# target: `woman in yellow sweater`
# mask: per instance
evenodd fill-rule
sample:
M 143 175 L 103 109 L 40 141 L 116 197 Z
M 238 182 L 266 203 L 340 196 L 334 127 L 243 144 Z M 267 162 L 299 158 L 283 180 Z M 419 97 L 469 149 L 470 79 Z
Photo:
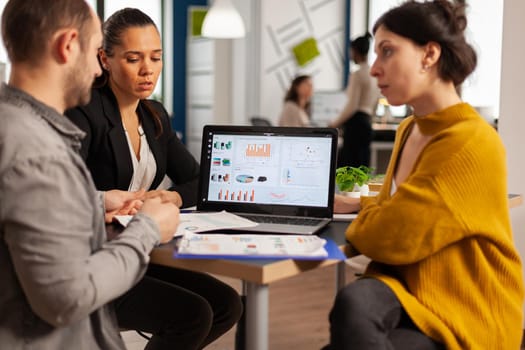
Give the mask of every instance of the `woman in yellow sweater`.
M 382 93 L 392 105 L 409 104 L 415 113 L 399 126 L 391 160 L 382 190 L 376 198 L 363 198 L 359 204 L 336 197 L 336 211 L 361 209 L 358 217 L 347 229 L 347 239 L 356 250 L 372 259 L 364 277 L 348 285 L 338 293 L 330 315 L 331 339 L 326 349 L 515 349 L 519 349 L 522 335 L 524 297 L 521 261 L 513 243 L 508 207 L 506 180 L 505 151 L 499 136 L 468 104 L 462 102 L 455 89 L 476 67 L 476 54 L 464 37 L 465 22 L 464 5 L 442 0 L 422 2 L 409 1 L 385 13 L 374 25 L 376 59 L 371 69 Z

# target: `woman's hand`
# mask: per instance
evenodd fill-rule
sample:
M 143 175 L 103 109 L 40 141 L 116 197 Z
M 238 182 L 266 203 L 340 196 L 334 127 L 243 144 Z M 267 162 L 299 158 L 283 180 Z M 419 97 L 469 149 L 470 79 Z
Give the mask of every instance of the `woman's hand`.
M 335 194 L 334 201 L 334 213 L 342 214 L 345 213 L 351 213 L 356 212 L 360 210 L 360 198 L 354 198 L 341 195 L 337 194 Z
M 104 192 L 105 211 L 106 209 L 105 218 L 105 223 L 111 223 L 115 215 L 132 215 L 136 214 L 143 204 L 142 199 L 145 193 L 145 190 L 140 190 L 135 192 L 131 192 L 118 190 L 112 190 Z
M 164 202 L 170 202 L 174 204 L 179 208 L 182 206 L 182 199 L 179 193 L 175 191 L 161 190 L 153 190 L 145 193 L 144 198 L 144 199 L 148 199 L 160 197 L 163 203 Z

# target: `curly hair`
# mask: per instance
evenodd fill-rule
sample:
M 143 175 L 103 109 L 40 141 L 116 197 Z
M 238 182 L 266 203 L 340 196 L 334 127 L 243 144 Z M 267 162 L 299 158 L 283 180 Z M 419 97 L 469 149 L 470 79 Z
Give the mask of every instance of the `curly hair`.
M 477 56 L 475 50 L 466 40 L 464 32 L 467 26 L 467 18 L 465 13 L 466 5 L 464 1 L 458 1 L 438 0 L 421 2 L 410 0 L 388 11 L 379 18 L 374 25 L 373 30 L 374 34 L 380 26 L 384 26 L 387 30 L 411 40 L 418 45 L 422 46 L 430 42 L 437 42 L 441 48 L 441 56 L 438 63 L 438 74 L 444 81 L 452 81 L 456 86 L 461 84 L 474 70 L 477 64 Z

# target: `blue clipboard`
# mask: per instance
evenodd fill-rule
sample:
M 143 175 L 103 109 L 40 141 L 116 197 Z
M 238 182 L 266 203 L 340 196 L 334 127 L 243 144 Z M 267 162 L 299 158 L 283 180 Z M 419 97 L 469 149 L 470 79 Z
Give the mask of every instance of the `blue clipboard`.
M 346 260 L 346 256 L 344 254 L 339 248 L 335 241 L 331 239 L 327 239 L 324 248 L 328 254 L 328 256 L 319 257 L 317 256 L 297 256 L 293 255 L 285 256 L 281 255 L 277 256 L 256 254 L 252 255 L 221 255 L 205 254 L 207 255 L 199 254 L 192 254 L 182 253 L 180 255 L 176 249 L 172 257 L 178 259 L 225 259 L 248 260 L 259 260 L 263 259 L 280 260 L 292 259 L 297 260 Z

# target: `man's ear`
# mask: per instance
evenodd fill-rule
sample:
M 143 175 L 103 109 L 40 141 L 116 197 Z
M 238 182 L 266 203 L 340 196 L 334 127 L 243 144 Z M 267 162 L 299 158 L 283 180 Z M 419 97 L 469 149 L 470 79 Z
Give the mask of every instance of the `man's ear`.
M 53 55 L 57 60 L 61 64 L 69 62 L 72 55 L 78 50 L 79 46 L 79 38 L 78 31 L 74 29 L 64 29 L 57 32 L 52 40 L 52 47 Z
M 435 65 L 438 61 L 440 57 L 441 53 L 441 46 L 436 42 L 434 42 L 430 41 L 432 42 L 427 43 L 424 48 L 424 52 L 422 66 L 427 68 L 427 69 Z

